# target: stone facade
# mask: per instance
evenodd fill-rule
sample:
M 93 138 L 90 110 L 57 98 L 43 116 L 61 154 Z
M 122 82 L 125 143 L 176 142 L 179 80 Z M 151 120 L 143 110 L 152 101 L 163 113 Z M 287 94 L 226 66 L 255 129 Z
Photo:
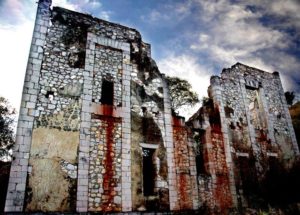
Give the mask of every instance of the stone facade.
M 242 181 L 237 163 L 242 158 L 256 157 L 254 166 L 258 174 L 264 174 L 264 159 L 270 157 L 281 157 L 288 163 L 299 154 L 278 73 L 270 74 L 239 64 L 223 71 L 221 77 L 212 77 L 209 92 L 211 100 L 192 117 L 186 125 L 183 118 L 172 115 L 169 91 L 164 75 L 160 73 L 151 55 L 150 45 L 143 42 L 139 32 L 130 28 L 57 7 L 50 9 L 51 0 L 39 0 L 38 9 L 24 85 L 16 142 L 9 183 L 5 209 L 6 212 L 104 212 L 155 211 L 185 211 L 196 210 L 204 206 L 221 211 L 236 207 L 242 201 L 247 202 L 237 181 Z
M 167 86 L 164 78 L 151 58 L 150 45 L 142 42 L 141 35 L 136 30 L 78 13 L 55 7 L 51 10 L 51 0 L 39 0 L 37 16 L 27 69 L 19 120 L 14 160 L 12 164 L 5 211 L 10 212 L 56 211 L 81 212 L 160 211 L 179 210 L 178 186 L 174 147 L 171 109 Z M 189 195 L 185 209 L 197 208 Z M 193 192 L 190 186 L 188 192 Z M 185 190 L 184 184 L 180 189 Z
M 272 163 L 279 161 L 284 163 L 285 168 L 289 168 L 299 155 L 299 151 L 287 106 L 282 86 L 278 72 L 270 73 L 238 63 L 228 69 L 224 69 L 220 76 L 211 76 L 211 84 L 208 90 L 209 97 L 204 103 L 202 108 L 189 119 L 188 125 L 193 129 L 197 147 L 200 152 L 195 156 L 199 158 L 198 168 L 200 186 L 200 195 L 207 203 L 208 207 L 212 208 L 217 206 L 221 209 L 237 206 L 247 207 L 251 202 L 248 194 L 251 194 L 253 185 L 263 179 L 267 171 L 272 167 Z

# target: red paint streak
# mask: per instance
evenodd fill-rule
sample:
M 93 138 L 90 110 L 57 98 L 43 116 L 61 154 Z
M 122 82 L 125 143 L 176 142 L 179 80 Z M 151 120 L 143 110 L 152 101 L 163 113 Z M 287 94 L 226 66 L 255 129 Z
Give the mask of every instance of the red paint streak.
M 222 175 L 218 175 L 216 179 L 216 188 L 214 194 L 214 198 L 216 198 L 218 202 L 221 212 L 226 212 L 224 211 L 232 206 L 232 201 L 231 194 L 229 186 L 229 182 L 228 175 L 226 174 Z
M 187 166 L 189 162 L 189 158 L 187 146 L 187 131 L 182 123 L 181 119 L 176 117 L 173 117 L 173 138 L 175 147 L 174 150 L 175 164 L 179 172 L 177 172 L 177 187 L 180 200 L 180 202 L 178 202 L 178 206 L 179 204 L 181 210 L 185 210 L 192 209 L 192 195 L 190 195 L 191 189 L 189 170 L 189 165 Z
M 112 105 L 101 105 L 102 113 L 103 115 L 108 116 L 113 116 L 113 113 L 114 109 Z
M 104 168 L 105 168 L 105 172 L 103 175 L 103 187 L 104 193 L 102 194 L 109 197 L 106 201 L 102 201 L 104 202 L 102 206 L 103 207 L 103 211 L 111 211 L 112 208 L 110 207 L 113 202 L 113 195 L 111 195 L 114 190 L 113 181 L 112 181 L 114 174 L 113 162 L 114 158 L 113 137 L 112 135 L 114 127 L 114 122 L 113 122 L 109 119 L 106 120 L 107 125 L 106 130 L 106 143 L 107 149 L 105 154 L 105 158 L 103 162 Z
M 173 126 L 179 126 L 180 127 L 184 125 L 184 123 L 183 118 L 174 116 L 172 117 L 173 121 Z
M 221 130 L 218 129 L 218 125 L 211 132 L 213 148 L 212 152 L 213 154 L 214 163 L 216 175 L 216 187 L 213 193 L 214 193 L 213 199 L 214 198 L 215 198 L 222 213 L 227 209 L 231 207 L 232 205 L 232 200 L 230 188 L 230 184 L 227 165 L 226 163 L 226 159 L 224 146 L 223 137 Z
M 105 173 L 103 175 L 103 188 L 104 192 L 103 194 L 108 199 L 104 200 L 102 195 L 102 203 L 103 201 L 102 207 L 103 211 L 111 211 L 113 210 L 112 206 L 114 202 L 113 202 L 115 191 L 114 193 L 114 188 L 116 184 L 114 181 L 114 167 L 113 163 L 115 156 L 114 146 L 113 131 L 115 126 L 114 123 L 114 118 L 110 117 L 105 117 L 104 119 L 103 117 L 103 122 L 107 125 L 106 130 L 106 150 L 105 157 L 103 161 L 103 165 L 105 169 Z M 108 105 L 103 105 L 103 114 L 106 115 L 111 116 L 113 111 L 113 107 Z
M 179 174 L 179 188 L 180 204 L 180 209 L 191 209 L 190 200 L 191 196 L 188 195 L 187 190 L 188 183 L 187 178 L 188 175 L 186 174 Z

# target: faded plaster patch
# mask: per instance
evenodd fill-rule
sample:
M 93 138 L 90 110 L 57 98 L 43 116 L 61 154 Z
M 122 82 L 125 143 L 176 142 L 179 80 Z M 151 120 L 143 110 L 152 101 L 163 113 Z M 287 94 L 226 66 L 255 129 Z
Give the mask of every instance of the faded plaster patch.
M 29 182 L 28 186 L 30 187 L 31 191 L 28 195 L 31 201 L 27 204 L 26 211 L 64 211 L 69 210 L 69 206 L 67 201 L 68 195 L 69 185 L 69 181 L 65 179 L 65 178 L 60 169 L 59 160 L 46 159 L 34 158 L 30 160 L 30 165 L 32 165 L 32 173 L 29 178 Z
M 72 211 L 71 195 L 74 191 L 76 182 L 72 177 L 68 177 L 68 173 L 62 170 L 61 163 L 66 163 L 70 166 L 75 167 L 77 159 L 77 150 L 79 143 L 79 132 L 63 131 L 57 129 L 41 128 L 37 128 L 33 130 L 32 140 L 31 155 L 29 163 L 32 167 L 32 171 L 29 176 L 26 211 Z
M 61 131 L 57 129 L 41 128 L 37 128 L 33 130 L 31 152 L 31 157 L 38 158 L 58 159 L 59 160 L 63 159 L 71 163 L 75 162 L 77 157 L 77 150 L 79 143 L 79 132 L 65 131 Z

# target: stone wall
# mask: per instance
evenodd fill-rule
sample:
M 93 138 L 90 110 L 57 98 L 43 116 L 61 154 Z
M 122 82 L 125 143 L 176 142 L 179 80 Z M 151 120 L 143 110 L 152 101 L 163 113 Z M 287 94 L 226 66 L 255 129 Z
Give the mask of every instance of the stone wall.
M 224 70 L 221 75 L 212 77 L 209 92 L 210 98 L 186 125 L 181 117 L 172 115 L 169 91 L 164 77 L 151 57 L 150 45 L 143 42 L 140 34 L 136 30 L 79 13 L 56 7 L 50 10 L 51 0 L 39 0 L 37 15 L 25 78 L 13 160 L 11 169 L 5 209 L 6 212 L 98 212 L 102 213 L 140 211 L 154 212 L 161 211 L 189 211 L 207 207 L 218 213 L 226 213 L 229 209 L 247 205 L 249 200 L 246 194 L 254 182 L 248 179 L 264 177 L 270 159 L 282 159 L 288 167 L 299 153 L 278 73 L 271 74 L 240 64 Z M 250 166 L 252 171 L 245 171 L 246 166 Z
M 200 183 L 200 196 L 208 205 L 212 209 L 214 204 L 221 210 L 228 208 L 237 206 L 246 207 L 254 203 L 251 195 L 255 195 L 259 182 L 264 179 L 267 171 L 271 168 L 270 164 L 274 158 L 284 163 L 286 168 L 290 167 L 299 155 L 299 151 L 292 126 L 291 121 L 278 72 L 269 73 L 238 63 L 228 69 L 223 70 L 220 77 L 216 76 L 211 77 L 211 84 L 208 90 L 209 94 L 209 99 L 205 101 L 202 108 L 189 120 L 188 125 L 193 128 L 195 134 L 199 136 L 198 146 L 201 146 L 201 154 L 203 158 L 201 171 L 198 171 Z M 217 193 L 212 191 L 219 186 Z M 224 193 L 231 193 L 230 196 L 224 196 Z
M 186 210 L 197 209 L 199 203 L 198 197 L 198 193 L 193 191 L 198 189 L 196 180 L 195 153 L 193 145 L 194 140 L 193 142 L 190 138 L 191 134 L 189 130 L 185 125 L 184 118 L 179 117 L 174 115 L 172 119 L 173 133 L 174 153 L 176 172 L 176 176 L 177 184 L 176 184 L 178 195 L 178 206 L 177 206 L 179 210 Z M 193 144 L 188 144 L 191 142 Z
M 40 89 L 39 84 L 39 79 L 41 75 L 41 68 L 44 54 L 43 49 L 49 25 L 51 1 L 44 0 L 39 3 L 37 11 L 36 20 L 34 28 L 30 51 L 23 88 L 22 101 L 19 113 L 19 118 L 16 137 L 16 144 L 14 150 L 12 165 L 11 169 L 7 195 L 6 200 L 5 211 L 23 211 L 26 186 L 27 180 L 27 176 L 30 171 L 29 163 L 32 134 L 33 125 L 35 118 L 35 113 L 38 93 Z
M 12 166 L 5 210 L 9 212 L 33 211 L 54 212 L 58 211 L 75 212 L 113 212 L 138 210 L 157 211 L 175 210 L 178 204 L 177 191 L 171 120 L 171 109 L 167 86 L 155 63 L 151 58 L 150 44 L 143 43 L 140 34 L 136 30 L 86 15 L 56 7 L 50 10 L 51 1 L 39 0 L 36 23 L 26 75 L 19 121 L 14 161 Z M 190 201 L 189 208 L 193 207 Z
M 226 157 L 224 135 L 221 129 L 221 124 L 220 113 L 217 106 L 216 106 L 211 99 L 204 104 L 204 106 L 186 123 L 193 128 L 194 134 L 195 145 L 198 156 L 197 163 L 197 175 L 199 186 L 199 195 L 201 206 L 219 213 L 227 213 L 228 209 L 235 207 L 234 202 L 234 198 L 235 194 L 232 189 L 232 180 L 229 169 L 228 158 Z

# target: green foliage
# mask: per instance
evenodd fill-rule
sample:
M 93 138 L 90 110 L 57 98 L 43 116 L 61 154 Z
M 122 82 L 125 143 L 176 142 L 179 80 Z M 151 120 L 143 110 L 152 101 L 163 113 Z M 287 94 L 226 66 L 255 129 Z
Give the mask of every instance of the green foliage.
M 13 127 L 15 114 L 15 110 L 11 107 L 6 99 L 2 97 L 0 97 L 0 159 L 6 156 L 9 156 L 9 151 L 12 147 L 14 143 L 14 134 Z
M 166 76 L 166 80 L 169 87 L 171 102 L 172 107 L 175 111 L 184 106 L 193 106 L 199 102 L 199 100 L 198 96 L 196 92 L 192 91 L 192 88 L 189 82 L 185 80 L 181 79 L 177 77 L 172 77 Z
M 286 100 L 288 105 L 292 105 L 293 103 L 293 101 L 295 97 L 294 92 L 290 92 L 289 91 L 285 92 L 285 94 Z

